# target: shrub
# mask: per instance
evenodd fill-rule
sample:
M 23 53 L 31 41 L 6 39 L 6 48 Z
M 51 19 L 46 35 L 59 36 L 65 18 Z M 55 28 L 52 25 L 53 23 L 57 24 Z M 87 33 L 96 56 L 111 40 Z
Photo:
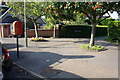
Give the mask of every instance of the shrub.
M 110 23 L 109 21 L 108 34 L 109 38 L 110 36 L 110 39 L 115 40 L 120 40 L 120 21 L 111 21 Z
M 97 45 L 90 47 L 89 48 L 89 44 L 85 44 L 81 46 L 80 47 L 80 48 L 92 50 L 106 50 L 105 47 Z

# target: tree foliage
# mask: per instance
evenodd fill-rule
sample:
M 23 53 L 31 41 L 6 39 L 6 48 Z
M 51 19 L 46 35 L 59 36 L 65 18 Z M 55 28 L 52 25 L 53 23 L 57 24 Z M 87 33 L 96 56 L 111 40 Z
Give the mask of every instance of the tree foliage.
M 41 16 L 45 15 L 45 9 L 46 5 L 45 2 L 25 2 L 27 3 L 21 2 L 12 2 L 8 3 L 8 7 L 9 6 L 13 8 L 12 14 L 16 16 L 20 16 L 20 20 L 21 19 L 25 19 L 22 17 L 21 16 L 25 16 L 24 13 L 25 10 L 26 18 L 26 19 L 34 23 L 35 30 L 36 36 L 37 37 L 38 37 L 37 22 L 36 22 Z
M 47 11 L 53 16 L 54 16 L 55 19 L 60 20 L 66 20 L 64 19 L 69 20 L 76 20 L 72 17 L 77 13 L 82 13 L 87 17 L 88 17 L 93 26 L 92 29 L 91 34 L 90 47 L 94 46 L 95 40 L 95 35 L 96 25 L 100 23 L 102 21 L 107 18 L 107 17 L 103 19 L 102 18 L 104 14 L 108 13 L 108 11 L 119 11 L 119 8 L 120 2 L 54 2 L 50 4 L 46 9 L 46 11 Z

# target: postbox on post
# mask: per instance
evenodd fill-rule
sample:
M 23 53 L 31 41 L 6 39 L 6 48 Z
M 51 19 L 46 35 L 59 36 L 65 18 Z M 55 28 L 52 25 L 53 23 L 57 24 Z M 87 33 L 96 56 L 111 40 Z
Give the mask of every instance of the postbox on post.
M 13 24 L 13 35 L 16 35 L 17 45 L 17 56 L 19 59 L 19 46 L 18 35 L 22 35 L 23 31 L 22 30 L 22 22 L 20 21 L 14 21 Z
M 13 24 L 13 35 L 22 35 L 23 31 L 22 30 L 22 22 L 20 21 L 14 21 Z

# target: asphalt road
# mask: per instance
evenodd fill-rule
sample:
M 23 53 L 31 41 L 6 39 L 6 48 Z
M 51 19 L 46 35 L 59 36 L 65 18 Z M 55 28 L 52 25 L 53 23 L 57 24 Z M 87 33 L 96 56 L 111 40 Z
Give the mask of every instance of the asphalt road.
M 33 74 L 28 73 L 22 69 L 14 65 L 13 66 L 11 72 L 8 73 L 4 73 L 4 79 L 2 80 L 37 80 L 35 79 L 40 80 L 44 80 L 37 77 L 32 75 Z

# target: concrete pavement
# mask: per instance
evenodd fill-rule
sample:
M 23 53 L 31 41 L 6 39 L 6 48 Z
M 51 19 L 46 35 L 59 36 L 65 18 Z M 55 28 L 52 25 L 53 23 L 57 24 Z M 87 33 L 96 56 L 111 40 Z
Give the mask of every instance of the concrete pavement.
M 20 56 L 19 60 L 16 56 L 16 40 L 13 38 L 3 38 L 1 40 L 4 46 L 10 51 L 11 57 L 15 64 L 36 75 L 43 78 L 118 78 L 118 46 L 115 44 L 111 44 L 107 42 L 101 40 L 101 38 L 97 38 L 96 40 L 96 44 L 102 45 L 106 47 L 109 50 L 98 52 L 90 51 L 82 49 L 79 48 L 80 45 L 90 42 L 89 41 L 88 39 L 80 38 L 54 38 L 56 39 L 50 38 L 45 38 L 49 41 L 47 42 L 33 42 L 29 40 L 29 47 L 25 48 L 24 45 L 24 39 L 22 38 L 19 39 L 20 45 Z

